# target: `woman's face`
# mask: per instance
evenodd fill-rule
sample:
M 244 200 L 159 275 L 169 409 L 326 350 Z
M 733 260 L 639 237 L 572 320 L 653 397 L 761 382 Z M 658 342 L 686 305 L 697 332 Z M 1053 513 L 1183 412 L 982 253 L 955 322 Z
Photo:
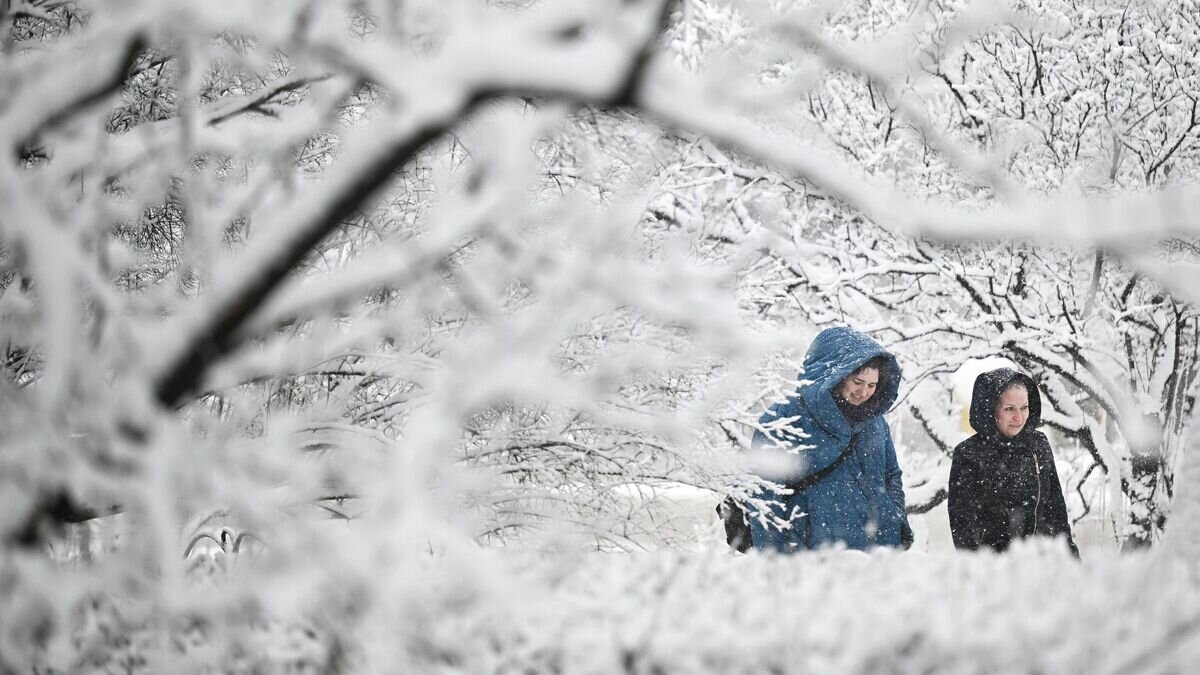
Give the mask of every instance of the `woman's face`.
M 842 383 L 838 391 L 839 395 L 852 405 L 857 406 L 862 404 L 869 400 L 874 394 L 878 385 L 879 377 L 879 371 L 874 368 L 864 368 L 848 376 Z
M 1012 386 L 1003 391 L 996 409 L 996 421 L 998 430 L 1003 437 L 1011 438 L 1020 433 L 1028 421 L 1029 415 L 1029 397 L 1028 392 L 1024 386 Z

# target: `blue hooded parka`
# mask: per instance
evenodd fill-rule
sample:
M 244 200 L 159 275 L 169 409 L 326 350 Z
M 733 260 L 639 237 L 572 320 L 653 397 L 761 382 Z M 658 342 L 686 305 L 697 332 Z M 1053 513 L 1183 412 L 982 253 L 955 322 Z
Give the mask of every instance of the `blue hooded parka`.
M 824 329 L 814 340 L 806 356 L 797 391 L 762 415 L 752 443 L 754 450 L 777 458 L 795 457 L 770 471 L 761 471 L 764 478 L 783 485 L 795 485 L 834 464 L 849 445 L 851 453 L 821 480 L 790 495 L 783 490 L 765 490 L 759 495 L 774 502 L 773 513 L 791 524 L 784 530 L 765 523 L 752 512 L 750 519 L 752 543 L 757 548 L 787 552 L 841 543 L 854 550 L 879 546 L 906 547 L 912 543 L 912 532 L 907 519 L 901 475 L 889 426 L 882 416 L 897 402 L 901 372 L 895 357 L 873 339 L 847 326 Z M 855 422 L 848 421 L 834 397 L 842 381 L 876 356 L 886 363 L 874 396 L 863 404 Z

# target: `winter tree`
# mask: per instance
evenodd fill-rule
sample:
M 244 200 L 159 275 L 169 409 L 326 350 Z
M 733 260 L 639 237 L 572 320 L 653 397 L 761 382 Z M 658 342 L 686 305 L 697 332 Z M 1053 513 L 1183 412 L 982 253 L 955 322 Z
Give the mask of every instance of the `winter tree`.
M 1184 554 L 1199 539 L 1167 520 L 1187 453 L 1197 370 L 1194 282 L 1195 3 L 945 2 L 884 3 L 632 2 L 227 2 L 0 0 L 0 340 L 5 374 L 0 380 L 0 667 L 4 672 L 322 670 L 681 672 L 1098 667 L 1096 647 L 1141 630 L 1117 655 L 1116 670 L 1186 663 L 1200 597 Z M 1009 566 L 990 556 L 730 557 L 705 548 L 666 497 L 672 489 L 743 490 L 737 457 L 762 406 L 792 388 L 796 361 L 816 328 L 847 322 L 873 333 L 904 361 L 905 408 L 935 439 L 930 458 L 912 450 L 909 481 L 936 485 L 946 461 L 949 375 L 970 358 L 1005 354 L 1037 377 L 1050 404 L 1046 422 L 1082 450 L 1067 486 L 1080 512 L 1111 493 L 1123 538 L 1151 544 L 1167 522 L 1168 554 L 1102 558 L 1082 570 L 1047 547 L 1016 550 Z M 1062 588 L 1069 594 L 1038 615 L 1074 628 L 1061 650 L 1017 618 L 995 641 L 966 647 L 958 631 L 989 632 L 997 605 L 1017 616 Z M 885 594 L 899 578 L 904 591 L 877 615 L 845 611 Z M 825 629 L 792 634 L 816 606 L 834 612 Z

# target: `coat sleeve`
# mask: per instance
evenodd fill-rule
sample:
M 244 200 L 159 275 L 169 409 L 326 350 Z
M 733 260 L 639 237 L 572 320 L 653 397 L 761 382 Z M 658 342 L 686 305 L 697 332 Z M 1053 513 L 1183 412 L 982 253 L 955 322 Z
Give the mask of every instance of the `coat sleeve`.
M 779 552 L 792 552 L 804 538 L 804 528 L 807 524 L 799 513 L 803 511 L 803 495 L 783 494 L 765 487 L 760 489 L 759 495 L 767 504 L 767 513 L 761 513 L 749 504 L 745 504 L 749 521 L 752 547 L 761 550 L 773 550 Z M 782 416 L 781 405 L 777 405 L 762 415 L 752 438 L 751 447 L 757 450 L 776 448 L 789 442 L 789 438 L 777 427 L 769 434 L 763 429 Z M 788 522 L 788 529 L 781 529 L 773 524 L 766 524 L 765 520 Z
M 1046 534 L 1053 536 L 1064 535 L 1070 551 L 1075 558 L 1081 557 L 1078 548 L 1073 538 L 1064 496 L 1058 476 L 1057 469 L 1052 450 L 1048 440 L 1044 434 L 1040 434 L 1038 449 L 1042 466 L 1042 479 L 1044 483 L 1043 493 L 1045 501 L 1046 513 Z
M 826 468 L 840 457 L 846 449 L 849 437 L 839 443 L 824 434 L 808 412 L 799 396 L 793 396 L 785 402 L 773 406 L 761 416 L 752 438 L 752 448 L 757 452 L 771 453 L 780 452 L 778 458 L 783 461 L 768 463 L 766 472 L 758 471 L 759 476 L 794 489 L 806 479 Z
M 771 550 L 783 553 L 793 552 L 798 546 L 802 546 L 807 539 L 805 530 L 807 523 L 804 516 L 800 515 L 802 507 L 797 501 L 803 499 L 802 495 L 785 496 L 773 493 L 761 495 L 769 502 L 769 515 L 777 519 L 788 523 L 787 529 L 780 529 L 774 525 L 768 525 L 763 522 L 763 515 L 754 510 L 748 511 L 752 547 L 761 550 Z
M 948 511 L 950 527 L 955 548 L 974 550 L 980 548 L 984 541 L 983 530 L 984 523 L 982 506 L 985 495 L 980 468 L 966 450 L 966 441 L 955 448 L 952 458 L 948 489 Z
M 914 535 L 907 517 L 906 502 L 903 486 L 901 469 L 899 465 L 895 448 L 890 431 L 885 422 L 886 455 L 887 467 L 885 478 L 887 494 L 898 515 L 901 531 L 901 548 L 906 549 L 910 548 L 914 540 Z

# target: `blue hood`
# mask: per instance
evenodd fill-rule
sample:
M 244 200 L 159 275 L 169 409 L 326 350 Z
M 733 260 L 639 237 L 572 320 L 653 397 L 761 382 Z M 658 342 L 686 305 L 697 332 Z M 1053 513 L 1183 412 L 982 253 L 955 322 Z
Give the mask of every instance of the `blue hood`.
M 872 358 L 881 357 L 887 362 L 887 371 L 881 379 L 874 396 L 862 405 L 871 406 L 874 413 L 868 417 L 874 417 L 888 412 L 898 399 L 901 370 L 895 357 L 869 336 L 848 327 L 833 327 L 821 331 L 814 340 L 807 353 L 799 379 L 807 383 L 800 386 L 797 393 L 802 397 L 817 423 L 835 433 L 847 425 L 834 400 L 834 389 L 847 377 Z

